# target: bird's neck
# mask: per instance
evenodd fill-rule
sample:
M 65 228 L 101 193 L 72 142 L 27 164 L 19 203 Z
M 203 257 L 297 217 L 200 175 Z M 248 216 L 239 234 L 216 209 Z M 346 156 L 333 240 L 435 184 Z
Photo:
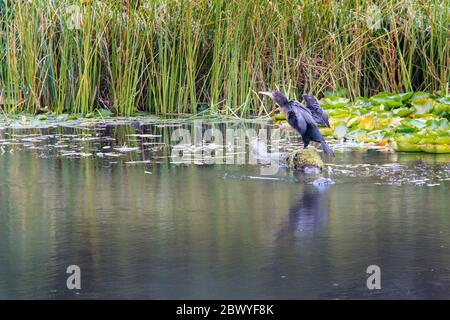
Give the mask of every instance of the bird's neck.
M 286 101 L 286 102 L 280 105 L 281 112 L 286 115 L 292 110 L 291 101 Z
M 288 104 L 284 104 L 286 105 L 281 105 L 280 108 L 281 112 L 286 115 L 292 110 L 291 106 Z

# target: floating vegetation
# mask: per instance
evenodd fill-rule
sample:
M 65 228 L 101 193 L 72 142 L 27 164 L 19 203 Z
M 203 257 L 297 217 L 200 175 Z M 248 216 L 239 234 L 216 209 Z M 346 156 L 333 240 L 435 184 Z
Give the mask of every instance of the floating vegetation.
M 346 180 L 349 178 L 364 179 L 371 178 L 374 184 L 385 185 L 396 185 L 439 186 L 442 182 L 450 180 L 450 164 L 428 164 L 419 161 L 408 165 L 396 163 L 388 164 L 327 164 L 334 179 L 339 180 Z
M 261 140 L 245 140 L 245 144 L 239 145 L 226 141 L 219 143 L 201 140 L 197 143 L 174 144 L 170 139 L 171 132 L 177 128 L 162 128 L 155 124 L 140 126 L 129 125 L 125 126 L 99 124 L 88 128 L 58 126 L 44 129 L 5 129 L 0 131 L 0 157 L 10 157 L 18 152 L 27 152 L 40 159 L 58 158 L 64 161 L 78 161 L 82 159 L 105 167 L 116 166 L 128 167 L 132 170 L 142 170 L 143 174 L 153 174 L 153 167 L 161 164 L 191 166 L 208 166 L 220 164 L 215 168 L 222 173 L 242 164 L 250 164 L 254 171 L 275 163 L 280 170 L 267 176 L 254 172 L 235 176 L 230 172 L 225 178 L 270 181 L 285 183 L 302 183 L 313 184 L 319 174 L 325 179 L 330 179 L 337 184 L 358 180 L 363 183 L 372 183 L 384 185 L 413 185 L 425 187 L 437 187 L 450 184 L 450 154 L 410 154 L 386 152 L 388 147 L 384 145 L 382 150 L 366 142 L 334 140 L 333 149 L 339 151 L 332 163 L 323 163 L 320 154 L 312 145 L 304 150 L 300 139 L 287 131 L 267 144 Z M 348 156 L 349 152 L 358 155 L 360 163 L 342 163 Z M 253 128 L 267 128 L 266 123 L 252 124 Z M 295 165 L 284 165 L 283 159 L 294 161 Z M 301 168 L 303 172 L 298 174 L 288 166 Z M 329 183 L 323 179 L 316 182 L 318 186 Z M 251 152 L 254 157 L 255 162 L 249 163 Z M 312 159 L 305 161 L 303 155 L 309 155 Z M 212 125 L 206 125 L 202 130 L 208 130 Z M 230 127 L 236 127 L 236 123 L 229 123 Z M 224 133 L 228 127 L 223 126 Z M 380 162 L 375 159 L 385 159 Z M 243 125 L 240 121 L 237 126 Z
M 359 98 L 352 102 L 348 99 L 332 96 L 321 99 L 320 103 L 330 117 L 331 128 L 320 128 L 322 135 L 337 139 L 340 143 L 334 143 L 334 150 L 343 151 L 357 148 L 361 149 L 382 151 L 391 148 L 396 151 L 407 152 L 450 153 L 450 126 L 449 122 L 450 112 L 450 98 L 434 96 L 430 94 L 421 92 L 399 94 L 380 93 L 370 98 Z M 284 117 L 279 115 L 272 120 L 279 124 Z

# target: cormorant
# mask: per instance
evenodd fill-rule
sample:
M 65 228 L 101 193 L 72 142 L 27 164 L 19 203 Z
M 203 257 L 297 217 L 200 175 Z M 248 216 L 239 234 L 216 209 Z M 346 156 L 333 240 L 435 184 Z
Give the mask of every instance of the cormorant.
M 306 106 L 311 112 L 313 117 L 317 124 L 321 124 L 330 127 L 327 114 L 326 113 L 320 106 L 320 105 L 313 95 L 303 94 L 302 97 L 305 102 Z
M 287 97 L 277 90 L 273 90 L 269 92 L 258 92 L 271 98 L 273 102 L 277 104 L 281 109 L 291 127 L 293 127 L 302 137 L 305 149 L 309 145 L 310 141 L 320 142 L 324 151 L 329 157 L 334 156 L 334 154 L 330 147 L 327 145 L 323 137 L 317 127 L 311 111 L 298 102 L 293 100 L 288 100 Z

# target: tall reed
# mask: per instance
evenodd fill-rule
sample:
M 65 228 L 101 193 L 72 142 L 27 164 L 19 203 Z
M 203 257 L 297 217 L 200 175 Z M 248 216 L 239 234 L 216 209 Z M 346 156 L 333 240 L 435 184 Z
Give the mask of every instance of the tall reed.
M 326 91 L 340 91 L 351 97 L 373 94 L 382 91 L 448 91 L 450 58 L 449 53 L 450 4 L 447 0 L 395 0 L 382 1 L 374 0 L 330 1 L 316 0 L 254 0 L 129 0 L 125 1 L 103 0 L 33 0 L 0 0 L 0 85 L 2 101 L 1 108 L 6 112 L 40 112 L 49 109 L 58 113 L 89 113 L 98 108 L 108 108 L 115 113 L 129 115 L 137 111 L 145 111 L 158 114 L 195 113 L 207 109 L 215 113 L 243 116 L 258 115 L 267 112 L 256 94 L 258 90 L 278 87 L 294 96 L 305 91 L 318 95 Z

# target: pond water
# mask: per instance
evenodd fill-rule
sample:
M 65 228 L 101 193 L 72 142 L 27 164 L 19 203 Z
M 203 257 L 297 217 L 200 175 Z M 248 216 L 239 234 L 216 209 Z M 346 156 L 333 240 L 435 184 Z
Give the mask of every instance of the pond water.
M 128 125 L 62 126 L 37 129 L 0 129 L 0 298 L 79 299 L 95 298 L 180 299 L 260 299 L 433 298 L 450 298 L 450 155 L 407 154 L 356 150 L 336 154 L 336 159 L 327 159 L 322 176 L 331 178 L 335 184 L 318 189 L 312 182 L 320 176 L 309 176 L 283 168 L 270 176 L 261 175 L 261 164 L 207 164 L 203 159 L 187 165 L 173 159 L 171 134 L 179 125 L 155 125 L 136 122 Z M 78 265 L 81 269 L 81 290 L 70 291 L 66 286 L 68 265 Z M 381 270 L 381 290 L 367 290 L 368 265 L 378 265 Z M 265 124 L 224 123 L 216 125 L 218 129 L 263 126 Z M 282 140 L 284 149 L 299 145 L 290 135 L 290 141 Z

